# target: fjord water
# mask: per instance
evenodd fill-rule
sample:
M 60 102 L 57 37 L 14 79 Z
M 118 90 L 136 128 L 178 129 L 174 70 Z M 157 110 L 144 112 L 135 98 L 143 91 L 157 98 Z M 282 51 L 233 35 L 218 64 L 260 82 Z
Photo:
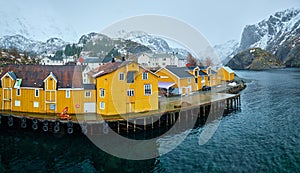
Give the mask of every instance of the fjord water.
M 197 144 L 198 138 L 204 127 L 193 130 L 193 133 L 187 137 L 183 143 L 173 151 L 159 158 L 159 163 L 157 167 L 164 170 L 163 172 L 300 172 L 300 73 L 300 69 L 279 69 L 281 70 L 262 71 L 258 72 L 252 71 L 235 71 L 241 77 L 247 79 L 247 88 L 241 92 L 241 100 L 242 104 L 240 112 L 233 113 L 223 118 L 216 132 L 206 144 L 201 146 Z
M 202 146 L 198 145 L 198 139 L 201 133 L 206 126 L 193 129 L 186 139 L 174 150 L 158 158 L 144 161 L 132 161 L 116 158 L 102 151 L 96 147 L 83 135 L 64 135 L 66 136 L 43 134 L 35 133 L 31 131 L 22 132 L 14 130 L 4 130 L 0 131 L 0 172 L 4 171 L 11 172 L 37 172 L 300 172 L 300 69 L 277 69 L 279 70 L 263 71 L 258 72 L 252 71 L 235 71 L 239 76 L 247 80 L 247 88 L 241 92 L 241 111 L 236 112 L 222 118 L 216 131 L 210 140 Z M 172 138 L 166 138 L 167 142 L 172 143 Z

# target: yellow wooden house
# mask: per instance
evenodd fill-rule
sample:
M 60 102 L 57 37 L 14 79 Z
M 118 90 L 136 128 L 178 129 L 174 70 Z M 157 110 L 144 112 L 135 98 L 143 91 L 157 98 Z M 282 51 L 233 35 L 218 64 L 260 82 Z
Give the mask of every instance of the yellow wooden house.
M 97 113 L 103 115 L 112 115 L 132 113 L 151 111 L 158 109 L 158 77 L 153 73 L 147 70 L 140 66 L 136 62 L 128 61 L 124 61 L 120 62 L 110 62 L 96 68 L 88 73 L 90 77 L 94 78 L 96 84 L 97 96 Z
M 193 75 L 195 79 L 195 82 L 197 86 L 197 90 L 201 90 L 203 86 L 207 85 L 208 83 L 208 77 L 207 73 L 206 73 L 203 71 L 205 68 L 201 66 L 191 66 L 187 67 L 189 73 Z
M 221 84 L 221 78 L 218 74 L 218 72 L 211 67 L 209 66 L 202 70 L 204 72 L 208 75 L 207 76 L 205 80 L 205 86 L 209 86 L 211 87 L 216 86 Z
M 1 111 L 12 111 L 21 112 L 38 113 L 55 114 L 60 113 L 66 107 L 68 107 L 68 113 L 72 114 L 85 113 L 94 113 L 96 105 L 96 94 L 95 85 L 82 85 L 82 73 L 81 66 L 61 66 L 23 65 L 6 65 L 1 68 L 1 75 L 0 73 L 1 83 L 0 91 L 1 107 Z
M 222 67 L 218 69 L 218 75 L 221 79 L 223 81 L 233 81 L 234 79 L 234 72 L 231 68 L 226 66 L 222 66 Z
M 159 77 L 159 88 L 164 88 L 168 90 L 169 90 L 170 86 L 177 89 L 177 94 L 183 95 L 190 94 L 190 93 L 198 90 L 199 88 L 197 83 L 198 78 L 196 81 L 194 75 L 190 73 L 188 69 L 185 67 L 180 67 L 168 65 L 164 67 L 155 72 Z

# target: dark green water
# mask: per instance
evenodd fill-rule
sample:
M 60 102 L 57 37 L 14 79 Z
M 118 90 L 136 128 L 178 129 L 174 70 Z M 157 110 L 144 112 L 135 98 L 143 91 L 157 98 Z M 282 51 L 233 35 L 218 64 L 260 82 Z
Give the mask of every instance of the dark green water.
M 300 69 L 285 69 L 261 72 L 237 71 L 238 75 L 249 80 L 248 87 L 241 93 L 242 107 L 240 112 L 233 113 L 223 118 L 211 139 L 204 145 L 198 145 L 198 138 L 205 127 L 201 127 L 192 130 L 189 136 L 176 149 L 158 158 L 144 161 L 131 161 L 117 158 L 105 153 L 96 147 L 83 135 L 73 136 L 58 136 L 35 133 L 30 131 L 24 132 L 9 130 L 2 130 L 0 133 L 0 151 L 1 159 L 0 172 L 117 172 L 300 172 Z M 173 143 L 171 137 L 169 142 Z

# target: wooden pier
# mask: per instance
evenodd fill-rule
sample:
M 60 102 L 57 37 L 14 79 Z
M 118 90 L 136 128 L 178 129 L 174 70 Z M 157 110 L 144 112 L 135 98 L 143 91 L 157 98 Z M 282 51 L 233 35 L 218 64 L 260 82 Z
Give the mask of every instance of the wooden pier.
M 136 139 L 141 138 L 153 138 L 165 133 L 173 127 L 178 131 L 182 131 L 203 125 L 232 112 L 240 110 L 241 105 L 240 94 L 208 93 L 210 94 L 196 94 L 187 96 L 179 97 L 164 98 L 160 99 L 160 110 L 156 111 L 123 115 L 107 116 L 108 117 L 93 114 L 83 115 L 77 115 L 72 121 L 60 120 L 55 116 L 53 117 L 37 115 L 26 115 L 11 112 L 11 113 L 4 112 L 0 113 L 0 130 L 4 128 L 11 129 L 16 129 L 25 131 L 28 130 L 45 133 L 60 134 L 80 134 L 82 133 L 88 135 L 104 135 L 112 132 L 112 131 L 126 137 Z

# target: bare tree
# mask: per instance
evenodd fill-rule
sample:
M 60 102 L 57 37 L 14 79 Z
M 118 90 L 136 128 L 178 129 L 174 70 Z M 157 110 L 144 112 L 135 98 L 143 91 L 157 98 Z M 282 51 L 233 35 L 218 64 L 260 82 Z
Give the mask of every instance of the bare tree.
M 206 57 L 205 62 L 206 66 L 213 66 L 213 62 L 212 58 L 208 57 Z
M 187 60 L 188 65 L 193 66 L 197 66 L 197 62 L 196 58 L 195 58 L 190 54 L 192 53 L 188 53 Z

